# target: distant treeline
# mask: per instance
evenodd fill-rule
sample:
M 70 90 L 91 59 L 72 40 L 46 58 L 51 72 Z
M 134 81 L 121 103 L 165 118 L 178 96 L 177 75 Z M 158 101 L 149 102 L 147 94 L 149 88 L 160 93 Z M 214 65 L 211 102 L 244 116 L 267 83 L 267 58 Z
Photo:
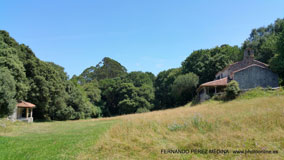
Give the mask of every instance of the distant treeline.
M 64 71 L 64 68 L 51 62 L 45 62 L 38 59 L 30 48 L 26 45 L 17 43 L 6 31 L 0 31 L 0 117 L 4 117 L 10 114 L 19 100 L 24 100 L 33 103 L 37 106 L 34 110 L 34 115 L 35 119 L 51 120 L 61 120 L 91 118 L 103 116 L 112 116 L 133 113 L 138 113 L 170 108 L 185 104 L 192 100 L 196 95 L 196 88 L 202 83 L 215 79 L 215 74 L 226 66 L 242 59 L 243 51 L 247 48 L 252 48 L 255 52 L 255 58 L 260 61 L 270 64 L 271 69 L 275 72 L 279 74 L 281 84 L 283 85 L 284 73 L 284 19 L 277 19 L 274 23 L 266 27 L 262 27 L 257 29 L 253 29 L 248 39 L 243 42 L 242 47 L 226 45 L 226 44 L 209 49 L 202 49 L 194 51 L 184 60 L 179 68 L 175 68 L 160 72 L 157 76 L 149 72 L 132 72 L 128 73 L 126 68 L 118 62 L 110 58 L 106 57 L 100 62 L 96 66 L 92 66 L 86 69 L 78 76 L 74 76 L 70 79 Z

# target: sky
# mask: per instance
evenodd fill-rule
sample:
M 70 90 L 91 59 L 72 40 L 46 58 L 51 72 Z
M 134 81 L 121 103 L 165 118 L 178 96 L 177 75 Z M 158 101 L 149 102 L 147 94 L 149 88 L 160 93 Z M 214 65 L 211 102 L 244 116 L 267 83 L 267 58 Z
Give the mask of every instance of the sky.
M 20 43 L 24 43 L 30 47 L 39 59 L 46 61 L 50 61 L 62 66 L 70 77 L 75 74 L 78 75 L 85 69 L 98 63 L 105 57 L 109 57 L 119 62 L 127 68 L 128 72 L 135 71 L 147 71 L 157 74 L 161 71 L 173 68 L 180 67 L 182 62 L 195 50 L 212 48 L 225 44 L 241 46 L 244 40 L 248 38 L 252 29 L 268 25 L 274 22 L 278 18 L 284 18 L 284 0 L 278 0 L 167 0 L 56 0 L 30 0 L 26 1 L 18 0 L 0 0 L 0 30 L 5 30 Z

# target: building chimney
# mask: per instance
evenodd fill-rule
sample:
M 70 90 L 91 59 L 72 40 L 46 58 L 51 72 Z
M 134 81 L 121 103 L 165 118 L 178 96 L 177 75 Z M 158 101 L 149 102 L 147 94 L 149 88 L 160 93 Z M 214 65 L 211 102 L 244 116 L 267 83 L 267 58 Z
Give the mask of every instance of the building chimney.
M 254 59 L 254 52 L 251 48 L 247 48 L 246 50 L 245 48 L 243 60 L 244 61 L 248 63 L 251 63 Z

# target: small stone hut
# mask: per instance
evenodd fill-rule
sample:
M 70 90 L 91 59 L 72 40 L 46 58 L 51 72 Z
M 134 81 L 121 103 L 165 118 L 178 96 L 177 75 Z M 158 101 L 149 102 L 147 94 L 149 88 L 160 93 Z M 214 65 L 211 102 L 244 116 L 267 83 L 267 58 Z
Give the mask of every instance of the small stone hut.
M 17 121 L 16 120 L 28 122 L 33 122 L 33 108 L 35 108 L 35 105 L 31 103 L 23 101 L 22 101 L 18 103 L 17 103 L 16 107 L 12 115 L 8 117 L 13 121 Z

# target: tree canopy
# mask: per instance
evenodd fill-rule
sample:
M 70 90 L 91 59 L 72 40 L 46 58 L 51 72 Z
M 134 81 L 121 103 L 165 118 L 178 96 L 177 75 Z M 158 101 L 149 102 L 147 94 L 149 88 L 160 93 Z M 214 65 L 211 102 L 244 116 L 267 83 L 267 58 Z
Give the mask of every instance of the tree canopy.
M 94 67 L 95 66 L 92 66 L 84 70 L 79 76 L 80 77 L 76 77 L 81 84 L 87 83 L 95 79 L 99 81 L 99 80 L 108 79 L 125 76 L 127 73 L 127 71 L 125 67 L 123 66 L 118 62 L 108 57 L 105 57 L 105 58 Z
M 200 84 L 203 83 L 214 80 L 215 78 L 215 74 L 217 73 L 225 67 L 230 64 L 237 61 L 241 59 L 241 54 L 240 50 L 237 46 L 221 45 L 223 46 L 213 48 L 211 49 L 203 49 L 192 52 L 186 59 L 186 60 L 182 62 L 182 73 L 185 74 L 191 72 L 199 76 Z
M 4 68 L 0 68 L 0 117 L 11 114 L 14 109 L 16 106 L 16 100 L 14 99 L 16 94 L 16 83 L 11 73 L 7 68 L 3 67 Z
M 277 44 L 278 38 L 281 33 L 284 29 L 284 19 L 277 19 L 274 23 L 269 25 L 265 27 L 256 28 L 252 30 L 248 39 L 244 41 L 243 45 L 242 46 L 242 50 L 249 48 L 253 49 L 255 53 L 255 58 L 260 61 L 265 63 L 269 63 L 269 60 L 276 54 L 277 50 Z
M 183 105 L 192 100 L 195 94 L 196 88 L 199 82 L 199 77 L 195 74 L 190 72 L 190 73 L 185 74 L 183 75 L 179 75 L 175 80 L 173 83 L 172 88 L 172 94 L 174 97 L 177 105 Z
M 181 75 L 181 69 L 179 68 L 175 68 L 164 71 L 163 71 L 158 74 L 154 84 L 155 86 L 155 106 L 154 108 L 155 110 L 160 109 L 171 108 L 175 106 L 175 100 L 173 96 L 172 95 L 172 86 L 176 78 L 180 75 Z
M 284 85 L 284 80 L 283 82 L 284 78 L 284 29 L 281 34 L 280 33 L 279 38 L 276 44 L 276 49 L 277 47 L 276 54 L 271 58 L 270 63 L 270 67 L 274 72 L 278 73 L 278 74 L 281 79 L 281 84 Z

